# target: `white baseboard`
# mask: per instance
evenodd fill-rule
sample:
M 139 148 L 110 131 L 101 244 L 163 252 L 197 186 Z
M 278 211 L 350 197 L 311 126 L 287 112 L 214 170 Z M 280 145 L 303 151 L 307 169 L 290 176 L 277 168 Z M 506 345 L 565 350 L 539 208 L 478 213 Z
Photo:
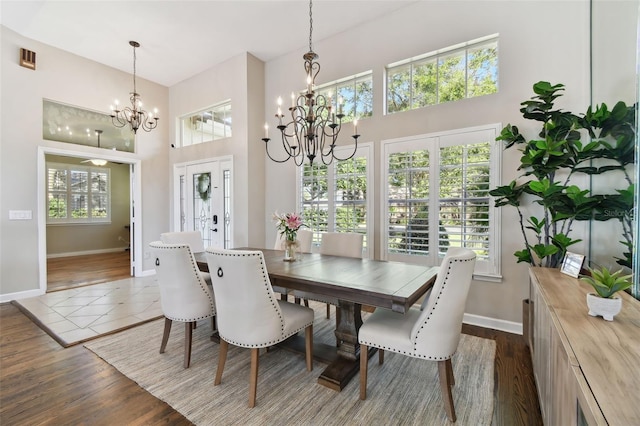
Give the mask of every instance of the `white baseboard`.
M 88 255 L 97 254 L 110 253 L 121 252 L 125 251 L 128 247 L 118 247 L 120 248 L 101 249 L 97 250 L 93 250 L 73 252 L 58 253 L 52 254 L 47 254 L 47 259 L 53 258 L 70 257 L 75 256 Z
M 11 302 L 9 301 L 39 296 L 44 294 L 45 292 L 39 289 L 35 289 L 31 290 L 23 291 L 12 293 L 4 294 L 0 294 L 0 303 Z
M 523 334 L 523 324 L 504 320 L 465 313 L 462 321 L 466 324 L 478 326 L 521 335 Z
M 153 270 L 146 270 L 141 272 L 140 274 L 136 275 L 136 277 L 145 277 L 155 275 L 156 273 L 155 269 L 151 269 Z

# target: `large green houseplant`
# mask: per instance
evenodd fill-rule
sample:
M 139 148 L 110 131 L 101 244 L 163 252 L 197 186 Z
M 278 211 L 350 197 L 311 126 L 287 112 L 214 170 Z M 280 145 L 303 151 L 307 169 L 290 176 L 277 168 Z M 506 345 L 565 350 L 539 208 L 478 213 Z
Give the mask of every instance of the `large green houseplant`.
M 506 149 L 518 146 L 522 153 L 518 170 L 522 171 L 521 177 L 504 186 L 493 189 L 490 194 L 495 197 L 495 207 L 510 206 L 517 208 L 520 228 L 524 241 L 524 248 L 515 253 L 518 262 L 526 262 L 536 266 L 559 267 L 568 247 L 582 240 L 570 238 L 573 221 L 619 219 L 623 224 L 624 245 L 630 250 L 617 262 L 627 266 L 631 264 L 633 205 L 633 188 L 626 166 L 634 162 L 635 120 L 635 108 L 618 101 L 611 111 L 604 103 L 594 109 L 590 108 L 581 116 L 554 108 L 554 101 L 563 94 L 564 85 L 541 81 L 533 85 L 535 96 L 521 103 L 523 118 L 540 122 L 541 128 L 535 138 L 528 140 L 514 125 L 508 124 L 497 139 L 503 141 Z M 597 175 L 614 171 L 622 171 L 629 186 L 611 193 L 594 195 L 572 183 L 572 178 L 577 174 Z M 533 215 L 525 218 L 525 212 L 532 211 Z

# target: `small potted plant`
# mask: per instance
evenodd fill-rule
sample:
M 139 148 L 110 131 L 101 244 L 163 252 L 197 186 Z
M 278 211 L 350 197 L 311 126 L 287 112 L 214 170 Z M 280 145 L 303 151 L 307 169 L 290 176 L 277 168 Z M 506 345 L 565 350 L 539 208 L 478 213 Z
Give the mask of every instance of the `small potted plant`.
M 620 312 L 622 300 L 619 296 L 615 296 L 616 292 L 629 288 L 632 284 L 631 279 L 632 275 L 627 275 L 621 276 L 622 270 L 611 273 L 607 268 L 603 267 L 600 270 L 587 268 L 592 276 L 582 277 L 581 280 L 591 285 L 598 294 L 587 293 L 587 303 L 589 310 L 588 314 L 592 316 L 601 316 L 608 321 L 613 321 L 613 317 Z

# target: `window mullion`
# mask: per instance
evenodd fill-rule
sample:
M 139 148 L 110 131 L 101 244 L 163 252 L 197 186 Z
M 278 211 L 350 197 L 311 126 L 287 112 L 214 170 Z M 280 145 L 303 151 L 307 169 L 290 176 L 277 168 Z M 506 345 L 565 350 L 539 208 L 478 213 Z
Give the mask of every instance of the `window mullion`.
M 429 144 L 430 169 L 429 178 L 430 182 L 429 205 L 429 256 L 430 264 L 435 265 L 439 264 L 439 253 L 440 211 L 440 151 L 439 147 L 440 143 L 440 138 L 434 138 L 433 143 Z

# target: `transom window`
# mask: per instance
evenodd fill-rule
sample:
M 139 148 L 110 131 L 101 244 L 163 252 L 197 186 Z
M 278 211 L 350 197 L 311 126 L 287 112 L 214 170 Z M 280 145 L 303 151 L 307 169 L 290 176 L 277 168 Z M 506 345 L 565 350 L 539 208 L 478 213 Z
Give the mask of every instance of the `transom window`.
M 322 85 L 318 86 L 315 90 L 317 94 L 324 95 L 326 99 L 331 98 L 332 107 L 334 112 L 340 111 L 344 116 L 342 122 L 344 123 L 371 116 L 373 112 L 373 94 L 372 71 L 352 76 Z
M 74 223 L 109 222 L 111 214 L 110 169 L 106 168 L 97 168 L 74 165 L 51 163 L 47 163 L 47 205 L 48 209 L 47 218 L 47 223 Z
M 371 241 L 370 226 L 370 215 L 372 210 L 371 197 L 366 196 L 373 181 L 371 160 L 372 156 L 372 144 L 363 144 L 358 146 L 358 150 L 352 159 L 341 161 L 335 161 L 328 166 L 321 163 L 315 162 L 312 167 L 306 162 L 299 170 L 299 183 L 298 188 L 299 210 L 307 227 L 314 232 L 313 244 L 317 246 L 320 242 L 320 232 L 355 232 L 364 234 L 364 257 L 370 257 L 367 241 Z M 336 152 L 339 157 L 341 149 L 337 147 Z M 348 147 L 343 150 L 349 151 L 353 148 Z
M 498 91 L 498 36 L 493 35 L 406 60 L 388 66 L 386 72 L 386 113 L 399 112 L 452 101 L 495 93 Z
M 499 276 L 500 268 L 498 211 L 491 208 L 490 189 L 499 183 L 500 148 L 494 137 L 500 132 L 496 125 L 383 142 L 385 177 L 385 206 L 383 256 L 389 260 L 410 261 L 426 257 L 429 265 L 438 265 L 449 247 L 465 247 L 473 250 L 477 253 L 476 275 Z
M 227 101 L 180 118 L 181 136 L 182 147 L 218 140 L 232 136 L 232 116 L 231 101 Z

